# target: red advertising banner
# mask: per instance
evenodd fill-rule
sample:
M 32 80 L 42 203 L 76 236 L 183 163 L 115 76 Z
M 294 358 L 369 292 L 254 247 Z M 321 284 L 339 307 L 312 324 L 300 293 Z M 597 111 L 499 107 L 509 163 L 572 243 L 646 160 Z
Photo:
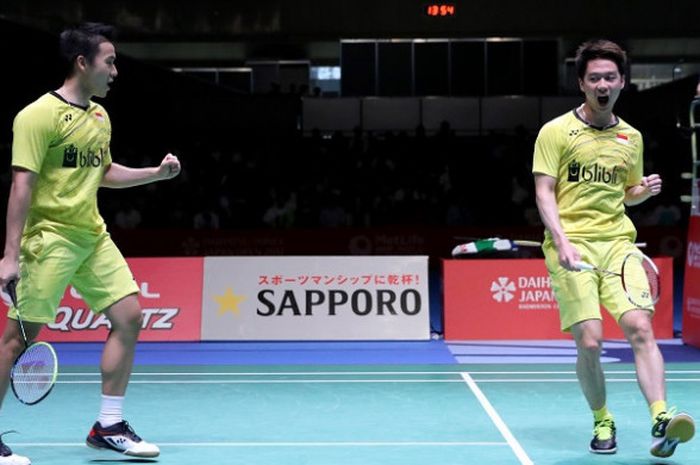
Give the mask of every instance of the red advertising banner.
M 558 306 L 551 288 L 551 283 L 543 259 L 479 259 L 475 260 L 443 260 L 445 339 L 450 340 L 546 339 L 560 339 L 568 336 L 560 330 Z M 673 338 L 673 275 L 672 258 L 654 258 L 661 275 L 661 297 L 656 306 L 656 312 L 653 322 L 656 338 Z M 606 311 L 602 310 L 604 322 L 604 338 L 609 339 L 625 338 L 622 331 Z
M 682 331 L 683 342 L 700 348 L 700 216 L 691 216 L 689 225 L 686 262 L 685 266 L 684 283 Z
M 201 303 L 203 280 L 203 257 L 193 258 L 131 258 L 127 260 L 140 289 L 139 299 L 143 310 L 144 319 L 139 341 L 195 341 L 200 339 L 201 325 Z M 59 306 L 55 322 L 45 326 L 38 339 L 52 342 L 65 341 L 104 341 L 109 331 L 109 323 L 105 316 L 91 312 L 85 303 L 73 287 L 69 286 Z M 4 329 L 6 317 L 0 316 L 0 332 Z M 6 296 L 3 297 L 2 313 L 7 314 Z

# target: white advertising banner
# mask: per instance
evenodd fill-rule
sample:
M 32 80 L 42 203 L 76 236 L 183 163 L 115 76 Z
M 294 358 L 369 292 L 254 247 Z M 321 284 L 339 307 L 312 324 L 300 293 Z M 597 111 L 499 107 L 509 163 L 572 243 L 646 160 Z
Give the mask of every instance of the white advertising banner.
M 204 281 L 202 303 L 202 340 L 425 340 L 430 338 L 428 282 L 428 256 L 364 256 L 360 257 L 336 256 L 285 256 L 281 257 L 206 257 L 204 263 Z

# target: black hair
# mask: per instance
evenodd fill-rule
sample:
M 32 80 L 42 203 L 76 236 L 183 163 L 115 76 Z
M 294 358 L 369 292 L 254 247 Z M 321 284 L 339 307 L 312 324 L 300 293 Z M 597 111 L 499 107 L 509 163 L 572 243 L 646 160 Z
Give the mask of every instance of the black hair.
M 586 72 L 588 62 L 597 59 L 605 59 L 613 61 L 617 66 L 618 70 L 621 75 L 626 75 L 626 71 L 628 64 L 627 54 L 619 45 L 611 41 L 603 39 L 596 39 L 581 44 L 577 50 L 575 61 L 576 70 L 579 78 L 583 79 Z
M 84 56 L 88 62 L 92 62 L 99 51 L 99 45 L 104 42 L 112 42 L 115 35 L 115 31 L 114 27 L 102 23 L 88 22 L 75 27 L 64 30 L 60 35 L 59 43 L 60 49 L 60 53 L 64 61 L 67 77 L 73 73 L 75 61 L 78 56 Z

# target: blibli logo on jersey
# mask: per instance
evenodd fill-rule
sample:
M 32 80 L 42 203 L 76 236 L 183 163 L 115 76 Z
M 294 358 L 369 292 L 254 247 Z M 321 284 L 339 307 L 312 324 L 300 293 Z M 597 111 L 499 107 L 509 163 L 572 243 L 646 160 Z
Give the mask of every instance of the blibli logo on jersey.
M 568 171 L 568 182 L 592 182 L 610 184 L 618 184 L 618 167 L 614 167 L 611 169 L 601 166 L 596 163 L 589 166 L 585 165 L 581 165 L 576 161 L 574 161 L 569 164 Z
M 89 150 L 85 153 L 81 152 L 79 155 L 79 161 L 80 167 L 90 167 L 97 168 L 102 166 L 103 152 L 100 148 L 99 153 Z
M 578 182 L 580 174 L 580 165 L 578 162 L 574 161 L 574 162 L 570 163 L 568 169 L 568 181 L 571 182 Z
M 92 168 L 97 168 L 101 166 L 104 156 L 103 148 L 96 152 L 89 150 L 85 152 L 80 151 L 72 144 L 64 149 L 63 166 L 65 168 Z
M 62 166 L 66 168 L 77 168 L 78 153 L 78 149 L 72 144 L 67 147 L 64 150 L 63 164 Z

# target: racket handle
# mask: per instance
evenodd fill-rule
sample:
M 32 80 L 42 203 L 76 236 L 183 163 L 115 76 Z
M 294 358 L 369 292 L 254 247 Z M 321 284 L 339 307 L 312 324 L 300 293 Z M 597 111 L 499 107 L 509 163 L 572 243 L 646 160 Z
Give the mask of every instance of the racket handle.
M 16 287 L 17 281 L 14 279 L 11 280 L 6 283 L 6 290 L 9 296 L 14 307 L 17 308 L 17 302 Z
M 596 270 L 596 267 L 586 262 L 582 261 L 579 261 L 575 263 L 575 268 L 579 270 L 585 270 L 589 271 Z

